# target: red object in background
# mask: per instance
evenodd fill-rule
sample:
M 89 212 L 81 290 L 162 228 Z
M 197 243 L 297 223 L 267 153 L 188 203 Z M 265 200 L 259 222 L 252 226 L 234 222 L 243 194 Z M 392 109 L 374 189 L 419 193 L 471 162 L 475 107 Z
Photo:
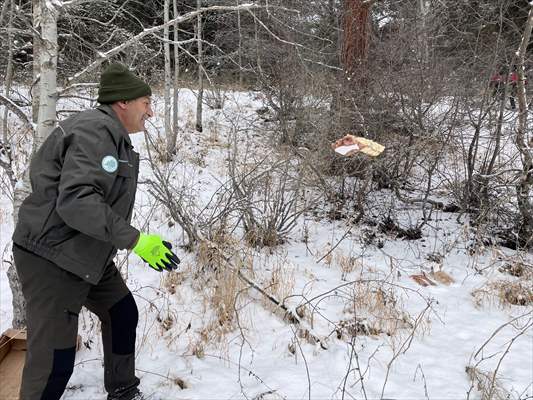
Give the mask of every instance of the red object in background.
M 491 83 L 502 83 L 504 81 L 504 77 L 501 74 L 497 73 L 490 78 Z

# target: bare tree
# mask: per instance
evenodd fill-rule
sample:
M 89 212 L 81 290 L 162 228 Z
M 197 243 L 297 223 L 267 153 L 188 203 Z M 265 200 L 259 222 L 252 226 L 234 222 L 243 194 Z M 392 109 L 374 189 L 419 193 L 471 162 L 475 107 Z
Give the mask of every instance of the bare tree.
M 174 36 L 173 35 L 174 43 L 174 71 L 173 94 L 173 104 L 172 113 L 173 117 L 172 130 L 172 136 L 167 144 L 167 152 L 170 154 L 174 154 L 176 150 L 176 144 L 179 131 L 178 124 L 179 96 L 179 85 L 180 63 L 179 35 L 179 25 L 176 20 L 173 26 Z M 173 0 L 173 14 L 174 18 L 178 18 L 177 0 Z
M 36 140 L 34 144 L 36 150 L 56 125 L 57 79 L 58 38 L 57 31 L 57 21 L 59 12 L 54 3 L 45 1 L 41 3 L 41 35 L 42 45 L 39 63 L 40 65 L 40 82 L 39 113 Z
M 520 173 L 519 182 L 516 187 L 518 206 L 522 219 L 520 236 L 524 238 L 525 246 L 531 245 L 533 240 L 533 202 L 531 194 L 531 187 L 533 184 L 533 151 L 531 147 L 528 143 L 527 134 L 527 118 L 528 110 L 526 97 L 525 84 L 526 78 L 524 72 L 525 57 L 528 46 L 530 42 L 533 26 L 533 2 L 529 2 L 530 7 L 521 42 L 517 54 L 517 59 L 518 85 L 517 83 L 519 112 L 518 117 L 518 124 L 516 132 L 516 142 L 521 157 L 522 165 L 522 170 Z
M 33 32 L 33 59 L 32 72 L 33 80 L 31 89 L 32 99 L 32 119 L 37 124 L 39 112 L 40 86 L 39 82 L 40 78 L 40 57 L 42 45 L 40 33 L 41 17 L 41 0 L 32 0 L 32 8 Z
M 169 0 L 164 0 L 164 31 L 163 35 L 164 43 L 164 125 L 166 141 L 167 144 L 166 159 L 170 160 L 172 156 L 172 148 L 171 144 L 174 136 L 173 127 L 171 124 L 171 106 L 172 108 L 171 93 L 172 86 L 171 71 L 170 46 L 169 39 Z M 174 86 L 174 92 L 176 89 Z
M 8 46 L 8 62 L 6 70 L 5 79 L 5 93 L 8 98 L 10 95 L 11 87 L 13 80 L 13 42 L 12 34 L 13 22 L 14 0 L 9 0 L 11 1 L 6 1 L 5 5 L 6 7 L 9 3 L 8 30 L 7 42 Z M 8 115 L 9 111 L 6 107 L 4 111 L 2 123 L 2 143 L 6 146 L 8 142 Z M 3 151 L 6 151 L 5 147 Z
M 203 113 L 203 94 L 204 90 L 203 83 L 203 77 L 204 73 L 203 66 L 203 51 L 202 28 L 202 15 L 199 13 L 197 17 L 197 25 L 196 29 L 198 54 L 197 53 L 198 73 L 198 91 L 197 98 L 196 121 L 196 130 L 201 133 L 203 129 L 202 121 Z M 201 0 L 197 0 L 197 10 L 201 9 Z

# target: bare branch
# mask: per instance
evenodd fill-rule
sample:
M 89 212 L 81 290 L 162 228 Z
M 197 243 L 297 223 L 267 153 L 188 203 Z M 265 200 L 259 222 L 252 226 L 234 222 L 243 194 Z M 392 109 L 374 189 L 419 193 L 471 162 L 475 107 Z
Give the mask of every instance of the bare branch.
M 35 126 L 31 120 L 21 108 L 15 103 L 10 99 L 0 94 L 0 103 L 6 107 L 12 112 L 19 117 L 19 118 L 23 123 L 26 128 L 31 132 L 35 132 Z
M 255 4 L 254 4 L 244 4 L 246 5 L 234 6 L 216 6 L 204 7 L 168 21 L 167 23 L 147 29 L 137 35 L 132 37 L 120 45 L 106 52 L 99 53 L 97 58 L 88 66 L 71 77 L 66 80 L 69 84 L 75 81 L 85 74 L 95 69 L 105 61 L 147 36 L 162 30 L 166 27 L 192 19 L 205 12 L 223 11 L 252 10 L 263 7 Z

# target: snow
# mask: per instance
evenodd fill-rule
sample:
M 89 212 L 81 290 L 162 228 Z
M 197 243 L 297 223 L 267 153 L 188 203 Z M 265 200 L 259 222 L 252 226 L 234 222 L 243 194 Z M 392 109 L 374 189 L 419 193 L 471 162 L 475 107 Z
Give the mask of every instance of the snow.
M 464 368 L 477 365 L 481 371 L 493 372 L 504 354 L 497 376 L 515 400 L 533 396 L 533 333 L 531 329 L 515 339 L 506 355 L 507 346 L 532 319 L 532 307 L 502 306 L 496 301 L 476 303 L 473 292 L 496 280 L 508 278 L 497 269 L 508 261 L 522 258 L 531 264 L 533 255 L 494 247 L 481 248 L 472 255 L 469 249 L 471 234 L 466 224 L 456 222 L 457 215 L 435 211 L 431 225 L 424 227 L 422 240 L 405 241 L 382 235 L 383 247 L 362 239 L 371 228 L 363 226 L 352 227 L 344 221 L 330 221 L 320 216 L 305 216 L 291 233 L 289 241 L 272 249 L 254 250 L 247 248 L 236 231 L 235 251 L 246 249 L 254 268 L 245 272 L 266 286 L 275 270 L 293 295 L 286 303 L 292 308 L 307 302 L 307 321 L 312 311 L 312 329 L 327 339 L 327 350 L 298 337 L 295 327 L 283 321 L 254 290 L 249 290 L 239 298 L 239 327 L 220 333 L 216 313 L 205 297 L 214 291 L 214 283 L 202 272 L 194 255 L 179 248 L 184 242 L 184 233 L 175 225 L 170 227 L 168 214 L 153 201 L 145 181 L 152 177 L 143 134 L 131 136 L 135 147 L 141 154 L 141 174 L 133 225 L 161 235 L 172 243 L 182 261 L 173 289 L 169 290 L 168 274 L 159 274 L 148 268 L 134 255 L 118 254 L 117 262 L 138 304 L 140 317 L 137 333 L 137 373 L 141 380 L 141 389 L 153 399 L 376 399 L 465 399 L 471 385 Z M 180 92 L 180 147 L 176 160 L 162 170 L 172 170 L 173 182 L 195 201 L 190 206 L 192 215 L 200 215 L 221 184 L 227 181 L 226 162 L 231 133 L 236 123 L 241 147 L 251 146 L 259 157 L 265 150 L 266 138 L 245 127 L 263 104 L 255 93 L 227 92 L 223 110 L 206 109 L 203 134 L 194 132 L 195 94 L 183 88 Z M 391 336 L 385 334 L 336 337 L 332 321 L 353 320 L 354 312 L 370 321 L 375 317 L 371 311 L 351 307 L 350 298 L 359 280 L 379 280 L 379 284 L 368 283 L 366 287 L 392 294 L 407 322 Z M 85 310 L 80 317 L 80 333 L 84 343 L 76 358 L 76 366 L 64 399 L 104 399 L 102 356 L 102 347 L 96 318 Z M 3 194 L 0 198 L 0 248 L 2 255 L 0 290 L 0 332 L 9 327 L 11 319 L 11 295 L 5 274 L 10 256 L 10 238 L 13 230 L 11 201 Z M 408 275 L 429 272 L 432 267 L 447 272 L 455 281 L 449 285 L 419 286 Z M 154 97 L 155 115 L 148 126 L 153 138 L 163 133 L 163 106 L 161 98 Z M 418 210 L 406 209 L 401 213 L 402 223 L 421 218 Z M 89 105 L 80 101 L 62 105 L 66 110 Z M 376 204 L 389 204 L 386 192 L 375 197 Z M 441 255 L 441 263 L 427 260 L 434 254 Z M 495 335 L 475 358 L 476 353 L 496 330 Z M 482 398 L 475 388 L 469 398 Z M 178 384 L 180 378 L 188 386 L 182 390 Z M 329 257 L 322 258 L 340 241 Z M 376 214 L 383 211 L 376 205 Z M 362 387 L 359 374 L 364 375 Z

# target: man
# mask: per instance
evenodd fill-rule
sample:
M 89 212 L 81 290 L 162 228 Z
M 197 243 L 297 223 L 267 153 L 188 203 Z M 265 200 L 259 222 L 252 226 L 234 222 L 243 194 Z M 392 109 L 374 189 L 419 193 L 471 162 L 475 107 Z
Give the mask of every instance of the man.
M 151 88 L 121 64 L 112 64 L 103 72 L 100 82 L 98 101 L 101 105 L 95 109 L 84 111 L 61 122 L 46 140 L 33 158 L 30 171 L 32 191 L 20 207 L 19 218 L 13 237 L 13 253 L 24 296 L 26 300 L 28 347 L 20 394 L 22 400 L 51 400 L 60 398 L 73 371 L 77 335 L 78 315 L 83 305 L 101 319 L 104 354 L 104 383 L 110 400 L 143 399 L 138 389 L 139 379 L 135 376 L 134 355 L 138 312 L 134 299 L 113 262 L 117 249 L 131 249 L 157 271 L 176 269 L 179 261 L 171 250 L 171 246 L 156 235 L 143 234 L 130 225 L 138 177 L 139 157 L 134 150 L 128 135 L 144 130 L 145 119 L 153 116 L 150 102 Z

